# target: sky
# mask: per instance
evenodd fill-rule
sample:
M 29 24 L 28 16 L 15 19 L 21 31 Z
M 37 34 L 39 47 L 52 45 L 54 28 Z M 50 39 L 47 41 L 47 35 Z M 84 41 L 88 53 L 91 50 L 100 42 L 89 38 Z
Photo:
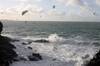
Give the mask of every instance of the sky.
M 42 21 L 42 20 L 59 21 L 57 20 L 66 21 L 100 21 L 100 0 L 0 0 L 0 19 L 4 19 L 17 20 L 34 20 L 38 21 L 38 20 Z M 22 16 L 23 15 L 21 15 L 23 11 L 24 11 L 27 10 L 29 11 Z

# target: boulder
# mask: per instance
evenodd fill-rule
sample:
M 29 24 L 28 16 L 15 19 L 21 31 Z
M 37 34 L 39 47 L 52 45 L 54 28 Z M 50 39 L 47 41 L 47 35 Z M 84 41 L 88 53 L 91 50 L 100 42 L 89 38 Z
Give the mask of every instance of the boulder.
M 37 61 L 42 60 L 42 56 L 38 53 L 33 53 L 32 55 L 28 56 L 29 60 L 32 61 Z
M 30 47 L 26 47 L 31 50 L 32 50 L 32 47 L 28 46 Z
M 83 57 L 82 58 L 82 59 L 86 59 L 90 56 L 88 54 Z
M 41 40 L 36 40 L 33 42 L 44 43 L 51 43 L 49 41 L 44 39 L 39 39 Z

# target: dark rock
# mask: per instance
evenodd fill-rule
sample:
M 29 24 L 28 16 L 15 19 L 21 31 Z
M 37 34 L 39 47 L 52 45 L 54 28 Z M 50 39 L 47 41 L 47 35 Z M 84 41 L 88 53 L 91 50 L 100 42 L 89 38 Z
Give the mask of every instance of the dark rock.
M 100 66 L 100 51 L 93 57 L 94 58 L 90 60 L 86 65 L 87 66 Z
M 21 44 L 26 45 L 28 44 L 23 42 L 23 43 Z
M 41 40 L 36 40 L 33 42 L 44 43 L 49 43 L 49 41 L 44 39 L 39 39 Z
M 27 59 L 23 57 L 20 57 L 19 60 L 27 61 Z
M 51 60 L 55 61 L 58 59 L 55 58 Z
M 11 64 L 7 63 L 4 63 L 0 64 L 0 66 L 9 66 Z
M 33 56 L 28 56 L 29 60 L 32 61 L 38 61 L 38 58 Z
M 0 47 L 4 47 L 13 49 L 16 48 L 15 46 L 10 43 L 9 38 L 2 36 L 0 36 Z
M 0 22 L 0 35 L 3 29 L 3 25 L 1 21 Z
M 32 56 L 36 56 L 37 57 L 41 60 L 42 60 L 42 56 L 38 53 L 32 53 Z
M 32 55 L 28 56 L 29 60 L 32 61 L 37 61 L 42 60 L 42 56 L 41 55 L 37 53 L 33 53 Z
M 28 59 L 24 57 L 20 56 L 17 57 L 13 60 L 14 62 L 19 61 L 27 61 Z
M 11 44 L 9 44 L 11 43 L 4 38 L 6 37 L 0 36 L 0 65 L 2 63 L 6 64 L 9 63 L 9 64 L 13 62 L 14 58 L 18 56 L 17 55 L 15 51 L 14 50 L 15 46 Z M 7 64 L 7 66 L 8 66 L 8 65 Z
M 32 50 L 32 47 L 29 47 L 27 48 Z
M 20 40 L 15 39 L 11 39 L 11 42 L 19 42 Z
M 82 58 L 82 59 L 86 59 L 90 56 L 88 54 L 83 57 Z
M 15 62 L 20 60 L 16 58 L 12 60 Z
M 17 55 L 15 51 L 14 50 L 16 47 L 10 43 L 11 39 L 7 37 L 3 36 L 0 35 L 0 61 L 0 66 L 9 66 L 9 63 L 10 65 L 13 61 L 16 56 L 17 58 Z M 1 33 L 3 26 L 1 22 L 0 23 L 0 33 L 1 35 Z
M 33 41 L 29 41 L 28 44 L 31 44 L 32 42 Z

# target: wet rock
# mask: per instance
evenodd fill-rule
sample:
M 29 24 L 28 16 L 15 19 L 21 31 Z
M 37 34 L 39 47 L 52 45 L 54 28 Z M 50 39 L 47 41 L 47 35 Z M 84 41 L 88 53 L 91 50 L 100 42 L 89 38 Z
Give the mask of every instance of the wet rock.
M 15 39 L 11 39 L 11 42 L 19 42 L 20 40 Z
M 28 44 L 31 44 L 32 42 L 33 41 L 29 41 Z
M 12 60 L 15 62 L 20 60 L 16 58 Z
M 16 48 L 15 46 L 10 43 L 9 38 L 2 36 L 0 36 L 0 47 L 4 47 L 13 49 Z
M 82 58 L 82 59 L 86 59 L 90 56 L 88 54 L 83 57 Z
M 28 47 L 28 49 L 32 50 L 32 47 Z
M 14 59 L 15 63 L 17 61 L 28 61 L 27 56 L 26 58 L 22 56 L 19 56 Z
M 14 60 L 14 58 L 18 56 L 14 50 L 16 47 L 10 43 L 11 41 L 11 39 L 7 37 L 0 35 L 0 61 L 0 66 L 9 66 Z M 3 28 L 3 25 L 0 21 L 0 33 L 1 35 L 1 32 Z
M 87 66 L 100 66 L 100 51 L 93 57 L 94 58 L 90 60 L 86 65 Z
M 36 40 L 33 42 L 44 43 L 51 43 L 49 41 L 44 39 L 39 39 L 41 40 Z
M 42 56 L 38 53 L 33 53 L 32 55 L 28 56 L 29 60 L 32 61 L 37 61 L 42 60 Z
M 32 43 L 32 41 L 28 41 L 26 42 L 22 42 L 22 45 L 28 45 Z
M 27 61 L 27 59 L 23 57 L 20 57 L 19 60 Z
M 27 45 L 27 43 L 23 42 L 22 45 Z
M 2 36 L 0 36 L 0 63 L 8 64 L 9 62 L 9 64 L 13 62 L 14 58 L 18 56 L 14 50 L 16 47 L 14 45 L 10 44 L 11 43 L 7 40 L 5 39 L 8 39 Z M 8 65 L 7 64 L 7 66 L 8 66 Z
M 56 61 L 58 59 L 55 58 L 53 59 L 52 60 L 52 61 Z

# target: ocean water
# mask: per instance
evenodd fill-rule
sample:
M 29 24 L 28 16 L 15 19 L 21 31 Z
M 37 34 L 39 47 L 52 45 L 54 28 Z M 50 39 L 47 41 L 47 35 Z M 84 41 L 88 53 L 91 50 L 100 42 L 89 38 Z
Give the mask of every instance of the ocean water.
M 4 32 L 2 33 L 9 34 L 20 36 L 37 36 L 46 37 L 50 35 L 51 34 L 56 34 L 54 33 L 58 34 L 58 35 L 66 38 L 71 37 L 80 36 L 85 38 L 85 37 L 89 39 L 94 39 L 99 40 L 100 38 L 100 23 L 98 22 L 95 23 L 91 22 L 93 23 L 85 22 L 58 22 L 60 23 L 56 22 L 15 22 L 11 21 L 13 22 L 3 22 L 4 24 Z
M 12 22 L 8 21 L 4 21 L 3 23 L 4 25 L 4 29 L 2 33 L 3 34 L 9 36 L 17 37 L 21 38 L 25 40 L 34 40 L 45 39 L 51 41 L 50 45 L 50 47 L 48 42 L 48 46 L 44 44 L 44 46 L 43 44 L 41 48 L 40 46 L 42 45 L 38 45 L 38 48 L 40 49 L 36 50 L 40 53 L 42 53 L 46 55 L 51 57 L 58 58 L 60 60 L 65 62 L 74 61 L 76 62 L 74 66 L 81 66 L 93 57 L 99 49 L 100 47 L 100 23 L 98 22 L 37 22 L 39 21 L 35 22 L 31 22 L 33 21 L 28 22 L 24 21 L 13 21 L 15 22 L 11 21 Z M 37 44 L 33 43 L 32 42 L 31 46 L 37 46 Z M 52 44 L 54 48 L 51 51 L 52 46 L 51 45 Z M 47 50 L 49 51 L 46 51 Z

